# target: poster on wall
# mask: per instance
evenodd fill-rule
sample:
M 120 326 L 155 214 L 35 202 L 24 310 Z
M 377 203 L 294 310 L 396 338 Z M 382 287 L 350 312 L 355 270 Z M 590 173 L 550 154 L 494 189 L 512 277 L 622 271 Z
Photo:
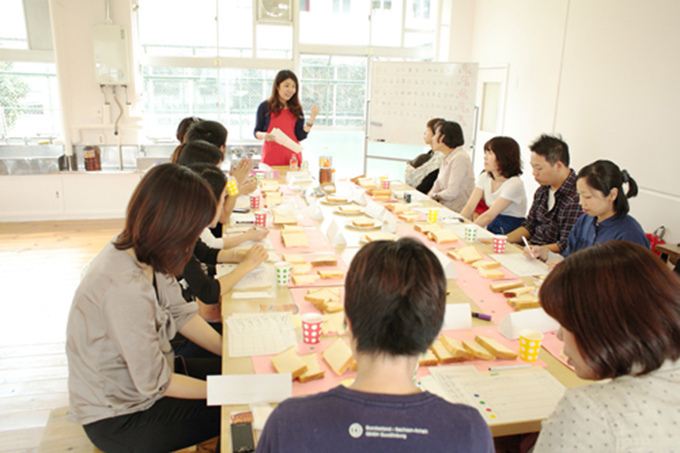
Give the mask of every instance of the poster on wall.
M 369 141 L 409 145 L 423 145 L 423 134 L 428 120 L 438 117 L 458 122 L 463 129 L 466 149 L 472 144 L 475 124 L 475 99 L 478 67 L 478 63 L 384 62 L 374 62 L 372 68 L 369 113 Z

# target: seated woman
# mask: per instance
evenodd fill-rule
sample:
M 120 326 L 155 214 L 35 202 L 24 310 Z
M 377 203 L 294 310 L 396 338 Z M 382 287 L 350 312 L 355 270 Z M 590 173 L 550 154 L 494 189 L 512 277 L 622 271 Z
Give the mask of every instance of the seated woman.
M 170 158 L 170 162 L 174 163 L 178 163 L 179 156 L 185 144 L 185 136 L 189 128 L 195 124 L 204 120 L 196 117 L 187 117 L 179 122 L 176 134 L 176 138 L 180 143 L 173 152 Z
M 218 436 L 220 428 L 220 407 L 206 407 L 206 375 L 219 371 L 219 360 L 186 361 L 186 374 L 175 373 L 175 360 L 169 340 L 178 332 L 217 355 L 221 355 L 222 337 L 196 314 L 197 306 L 184 300 L 175 276 L 180 274 L 202 229 L 211 221 L 215 210 L 215 200 L 209 189 L 197 174 L 176 164 L 169 163 L 157 166 L 148 171 L 135 190 L 130 201 L 123 231 L 92 260 L 76 291 L 68 319 L 66 347 L 69 372 L 70 419 L 81 424 L 91 441 L 102 451 L 174 451 Z M 199 369 L 198 364 L 209 364 L 207 368 Z
M 478 179 L 474 190 L 461 214 L 465 218 L 471 218 L 482 198 L 490 208 L 473 220 L 477 225 L 484 226 L 491 232 L 498 234 L 505 234 L 512 231 L 521 226 L 525 219 L 527 206 L 526 195 L 523 183 L 519 176 L 522 174 L 519 145 L 515 140 L 509 137 L 494 137 L 484 144 L 484 170 Z
M 564 352 L 579 378 L 591 380 L 612 379 L 607 382 L 568 389 L 552 414 L 544 422 L 534 452 L 577 451 L 609 452 L 656 451 L 676 451 L 680 442 L 680 308 L 680 278 L 649 250 L 636 244 L 620 241 L 611 241 L 575 253 L 558 265 L 547 277 L 540 290 L 540 299 L 545 311 L 561 324 L 557 335 L 564 343 Z
M 528 250 L 524 250 L 525 255 L 535 257 L 545 261 L 552 267 L 560 260 L 581 249 L 612 240 L 623 240 L 639 244 L 649 248 L 649 244 L 640 225 L 632 216 L 628 215 L 630 209 L 628 199 L 636 196 L 638 191 L 636 182 L 625 170 L 621 171 L 617 165 L 607 160 L 599 160 L 579 170 L 577 177 L 576 185 L 579 196 L 579 202 L 584 211 L 570 231 L 566 248 L 561 255 L 550 252 L 547 248 L 539 246 L 533 246 Z M 628 193 L 624 192 L 623 187 L 624 183 L 628 184 Z
M 347 274 L 345 301 L 347 322 L 351 335 L 351 347 L 358 365 L 357 377 L 349 388 L 341 385 L 329 391 L 311 396 L 289 399 L 278 405 L 267 421 L 257 447 L 258 452 L 342 451 L 363 452 L 389 451 L 394 452 L 494 452 L 494 447 L 489 428 L 476 410 L 468 406 L 449 403 L 435 395 L 420 390 L 413 382 L 420 354 L 425 352 L 438 334 L 442 325 L 446 302 L 446 282 L 442 268 L 437 258 L 427 247 L 412 239 L 404 238 L 397 241 L 375 241 L 364 246 L 353 259 Z M 370 426 L 414 428 L 414 432 L 402 438 L 371 436 Z
M 431 150 L 427 153 L 419 155 L 414 159 L 406 164 L 405 171 L 405 183 L 425 194 L 428 193 L 438 176 L 440 166 L 444 156 L 441 152 Z M 423 138 L 426 145 L 432 146 L 432 140 L 435 134 L 436 126 L 445 120 L 439 118 L 435 118 L 428 121 L 426 127 Z
M 463 148 L 464 141 L 462 127 L 457 122 L 444 121 L 437 126 L 433 140 L 433 150 L 442 152 L 445 156 L 442 162 L 438 176 L 432 188 L 428 193 L 431 198 L 456 212 L 460 212 L 464 207 L 474 188 L 474 179 L 471 161 L 467 153 Z

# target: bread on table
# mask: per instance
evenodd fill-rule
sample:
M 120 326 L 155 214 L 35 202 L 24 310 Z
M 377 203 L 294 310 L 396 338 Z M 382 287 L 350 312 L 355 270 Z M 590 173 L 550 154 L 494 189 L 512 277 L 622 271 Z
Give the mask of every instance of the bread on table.
M 291 278 L 294 285 L 298 285 L 311 284 L 315 283 L 319 278 L 319 276 L 314 274 L 303 274 L 299 275 L 293 274 Z
M 434 223 L 436 224 L 424 223 L 418 223 L 414 225 L 414 230 L 420 232 L 424 234 L 427 234 L 432 231 L 442 229 L 441 225 Z
M 328 203 L 347 203 L 348 201 L 348 199 L 346 198 L 334 195 L 327 195 L 326 199 Z
M 520 294 L 519 296 L 508 299 L 508 303 L 514 310 L 519 311 L 527 309 L 538 308 L 541 306 L 540 301 L 536 296 L 531 294 L 526 293 L 524 294 Z
M 340 303 L 340 292 L 339 288 L 315 288 L 313 289 L 309 289 L 307 293 L 304 297 L 307 301 L 311 302 L 317 309 L 326 311 L 329 304 L 335 304 L 340 305 L 340 310 L 332 310 L 335 311 L 341 311 L 342 307 Z
M 375 226 L 375 220 L 371 219 L 356 219 L 352 221 L 352 225 L 356 227 L 362 228 L 373 227 Z
M 278 226 L 283 225 L 297 225 L 298 222 L 296 217 L 294 215 L 290 216 L 283 215 L 275 213 L 273 215 L 273 224 Z
M 396 214 L 403 213 L 401 212 L 409 211 L 410 205 L 405 203 L 391 203 L 385 205 L 385 208 L 390 211 Z
M 503 295 L 508 298 L 518 297 L 519 296 L 523 294 L 529 293 L 534 291 L 537 288 L 534 286 L 522 286 L 524 287 L 520 287 L 508 290 L 503 292 Z
M 407 222 L 415 222 L 419 217 L 420 216 L 418 212 L 410 211 L 405 211 L 398 214 L 398 218 Z
M 442 343 L 447 350 L 453 358 L 452 362 L 459 361 L 469 360 L 475 357 L 463 347 L 462 343 L 458 340 L 449 336 L 442 334 L 440 337 Z
M 306 365 L 307 369 L 304 373 L 298 376 L 298 380 L 303 383 L 318 379 L 322 379 L 325 375 L 325 371 L 321 370 L 316 353 L 312 353 L 299 356 Z
M 311 273 L 312 265 L 308 263 L 300 263 L 298 264 L 294 264 L 292 267 L 292 274 L 295 275 L 300 275 Z
M 333 255 L 323 255 L 325 256 L 320 256 L 311 260 L 310 264 L 314 267 L 327 266 L 337 266 L 337 258 Z
M 375 199 L 376 196 L 381 197 L 385 197 L 389 198 L 390 197 L 392 193 L 391 189 L 379 189 L 375 188 L 377 189 L 370 189 L 366 191 L 367 194 L 371 196 Z
M 488 351 L 495 356 L 502 359 L 507 359 L 511 360 L 516 359 L 518 354 L 514 351 L 506 347 L 494 339 L 489 337 L 480 335 L 475 335 L 475 341 L 481 345 Z
M 475 357 L 480 359 L 487 360 L 493 360 L 497 357 L 482 346 L 482 345 L 473 340 L 463 340 L 462 344 L 466 351 L 467 351 Z
M 337 333 L 338 335 L 342 335 L 346 333 L 347 329 L 345 321 L 345 315 L 344 311 L 340 311 L 333 313 L 324 313 L 323 320 L 321 328 L 322 335 L 328 335 L 332 333 Z
M 357 214 L 362 212 L 363 208 L 359 206 L 339 206 L 338 209 L 341 212 L 347 214 Z
M 436 339 L 430 347 L 430 349 L 434 354 L 437 358 L 439 362 L 443 364 L 456 362 L 461 360 L 455 357 L 449 352 L 440 339 Z
M 278 373 L 291 373 L 294 380 L 305 372 L 308 368 L 306 364 L 297 354 L 297 346 L 295 345 L 282 352 L 271 357 L 271 362 Z
M 318 274 L 321 278 L 322 279 L 340 279 L 344 277 L 344 272 L 340 270 L 318 270 Z
M 283 230 L 281 234 L 282 241 L 285 247 L 305 247 L 309 246 L 305 232 L 289 231 Z
M 479 268 L 478 271 L 480 275 L 484 278 L 489 279 L 501 279 L 505 277 L 505 275 L 501 270 L 497 269 L 493 269 Z
M 482 256 L 477 249 L 473 246 L 468 246 L 457 249 L 449 250 L 448 255 L 455 259 L 463 262 L 467 264 L 470 264 L 480 260 L 482 260 Z
M 457 242 L 459 239 L 457 235 L 453 231 L 441 228 L 443 229 L 436 229 L 428 232 L 428 237 L 433 240 L 437 243 L 446 243 Z
M 504 292 L 512 289 L 517 288 L 524 286 L 524 283 L 520 280 L 521 281 L 509 282 L 502 282 L 490 284 L 490 289 L 494 292 Z
M 396 236 L 389 233 L 384 232 L 380 231 L 375 231 L 377 232 L 368 233 L 364 235 L 364 239 L 366 242 L 370 242 L 380 240 L 388 240 L 393 241 L 397 240 Z
M 308 261 L 299 254 L 284 253 L 282 256 L 284 261 L 288 262 L 292 264 L 306 264 Z
M 421 354 L 420 355 L 418 361 L 419 366 L 434 366 L 438 365 L 439 361 L 438 359 L 430 349 L 428 349 L 425 353 Z
M 302 226 L 296 225 L 290 225 L 286 224 L 284 225 L 283 226 L 283 231 L 288 232 L 304 232 L 304 228 Z
M 345 373 L 350 367 L 353 361 L 353 356 L 350 347 L 340 338 L 335 341 L 323 351 L 322 356 L 331 369 L 339 376 Z
M 501 267 L 501 263 L 497 261 L 489 260 L 479 260 L 481 261 L 476 261 L 470 265 L 476 269 L 495 269 Z

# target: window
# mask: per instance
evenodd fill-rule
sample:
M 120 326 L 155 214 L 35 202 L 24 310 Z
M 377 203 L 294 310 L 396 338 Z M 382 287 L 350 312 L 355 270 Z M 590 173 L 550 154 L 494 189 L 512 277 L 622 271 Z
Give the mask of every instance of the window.
M 0 14 L 0 49 L 28 49 L 28 40 L 25 25 L 23 4 L 22 0 L 3 0 L 2 5 L 2 14 Z
M 14 62 L 5 61 L 0 63 L 0 135 L 4 140 L 19 139 L 21 143 L 50 139 L 61 135 L 61 114 L 55 70 L 55 64 Z

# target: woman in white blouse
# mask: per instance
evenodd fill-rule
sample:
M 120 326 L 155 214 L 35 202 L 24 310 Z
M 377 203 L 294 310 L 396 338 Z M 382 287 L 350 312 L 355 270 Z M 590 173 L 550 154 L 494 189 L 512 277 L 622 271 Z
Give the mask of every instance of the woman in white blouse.
M 483 199 L 489 209 L 474 219 L 474 223 L 486 227 L 491 232 L 498 234 L 505 234 L 521 226 L 525 219 L 527 204 L 526 195 L 523 183 L 519 176 L 522 174 L 519 144 L 515 140 L 509 137 L 495 137 L 485 143 L 484 148 L 484 170 L 478 179 L 474 190 L 461 214 L 464 218 L 471 218 L 479 202 Z
M 432 142 L 434 151 L 442 152 L 444 156 L 437 179 L 428 194 L 431 198 L 456 212 L 460 212 L 471 194 L 474 187 L 474 179 L 471 161 L 467 152 L 463 149 L 464 139 L 461 126 L 457 122 L 445 121 L 437 125 L 435 135 Z
M 540 297 L 543 308 L 561 324 L 557 335 L 564 343 L 564 354 L 578 377 L 594 381 L 609 380 L 567 390 L 552 414 L 544 422 L 534 452 L 579 451 L 607 452 L 678 451 L 680 440 L 680 276 L 674 273 L 651 251 L 639 245 L 622 241 L 611 241 L 575 252 L 555 267 L 541 286 Z

